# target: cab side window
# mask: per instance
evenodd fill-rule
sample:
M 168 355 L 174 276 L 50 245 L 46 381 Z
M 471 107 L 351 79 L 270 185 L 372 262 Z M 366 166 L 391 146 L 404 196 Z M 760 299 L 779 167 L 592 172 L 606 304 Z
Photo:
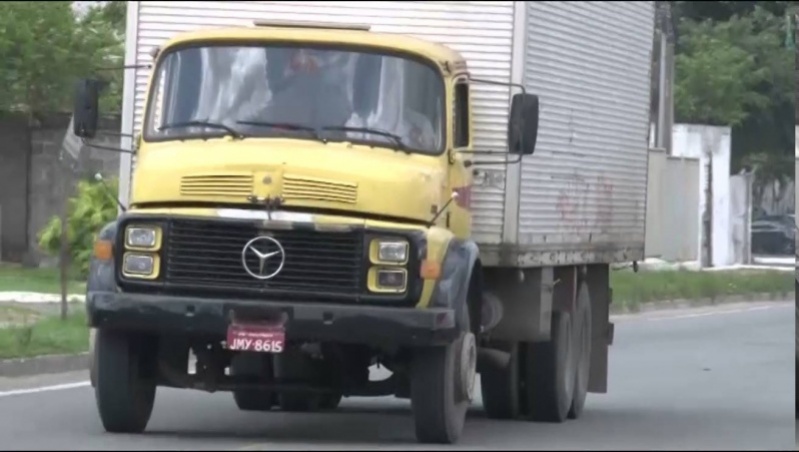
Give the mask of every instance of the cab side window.
M 460 148 L 466 147 L 470 144 L 469 111 L 469 84 L 465 81 L 458 81 L 455 86 L 455 101 L 453 121 L 454 133 L 454 148 Z

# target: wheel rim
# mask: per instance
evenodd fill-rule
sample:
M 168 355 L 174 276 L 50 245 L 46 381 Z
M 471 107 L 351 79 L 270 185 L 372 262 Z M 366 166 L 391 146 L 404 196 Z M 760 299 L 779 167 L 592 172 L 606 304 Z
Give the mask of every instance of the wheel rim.
M 472 402 L 474 397 L 476 382 L 476 366 L 477 354 L 475 337 L 473 333 L 469 333 L 464 336 L 461 349 L 461 360 L 460 358 L 461 368 L 459 374 L 461 379 L 459 386 L 461 389 L 459 394 L 462 400 Z
M 567 355 L 564 361 L 566 362 L 564 380 L 566 382 L 572 382 L 566 384 L 566 391 L 570 394 L 574 394 L 574 387 L 575 375 L 577 372 L 578 363 L 576 359 L 575 348 L 575 339 L 573 335 L 574 321 L 567 321 L 565 324 L 565 339 L 567 342 L 564 351 Z
M 582 387 L 587 382 L 588 378 L 590 357 L 590 337 L 588 333 L 588 323 L 591 319 L 587 315 L 588 310 L 583 310 L 582 323 L 579 332 L 579 339 L 578 343 L 580 347 L 579 354 L 578 368 L 577 372 L 578 384 Z

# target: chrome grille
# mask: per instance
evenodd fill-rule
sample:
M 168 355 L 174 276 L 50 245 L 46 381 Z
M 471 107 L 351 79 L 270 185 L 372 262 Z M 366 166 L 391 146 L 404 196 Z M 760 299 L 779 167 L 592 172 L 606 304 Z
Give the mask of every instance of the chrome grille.
M 361 232 L 322 232 L 314 230 L 279 230 L 262 232 L 253 224 L 223 221 L 191 220 L 171 220 L 166 243 L 166 283 L 198 288 L 205 287 L 240 289 L 245 291 L 264 290 L 335 293 L 355 296 L 362 291 L 363 251 L 363 236 Z M 241 257 L 244 246 L 252 239 L 266 234 L 280 242 L 285 251 L 286 261 L 283 269 L 273 278 L 265 281 L 257 280 L 247 273 L 243 267 Z M 248 255 L 249 268 L 258 268 L 258 259 L 253 255 Z

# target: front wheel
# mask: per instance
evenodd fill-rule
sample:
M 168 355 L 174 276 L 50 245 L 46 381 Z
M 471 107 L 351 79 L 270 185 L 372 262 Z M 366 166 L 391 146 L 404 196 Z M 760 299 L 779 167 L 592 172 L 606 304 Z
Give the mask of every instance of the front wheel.
M 144 431 L 152 413 L 156 391 L 155 356 L 145 339 L 125 333 L 99 329 L 96 335 L 94 367 L 96 366 L 95 396 L 100 417 L 105 430 L 112 433 L 140 433 Z
M 462 333 L 460 338 L 451 345 L 416 349 L 414 353 L 411 369 L 411 398 L 417 441 L 424 443 L 453 444 L 459 440 L 463 430 L 467 411 L 473 398 L 476 369 L 476 342 L 472 333 Z

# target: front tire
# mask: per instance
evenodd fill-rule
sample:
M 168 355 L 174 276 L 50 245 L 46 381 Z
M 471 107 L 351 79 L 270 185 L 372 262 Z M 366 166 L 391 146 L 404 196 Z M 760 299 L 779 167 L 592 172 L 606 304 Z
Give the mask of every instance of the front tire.
M 460 313 L 459 325 L 462 330 L 457 340 L 445 346 L 427 347 L 414 350 L 410 371 L 411 385 L 411 402 L 417 440 L 422 443 L 453 444 L 459 440 L 465 424 L 466 415 L 473 398 L 476 375 L 477 346 L 475 336 L 470 330 L 470 319 L 469 306 L 465 305 Z
M 411 373 L 411 399 L 417 440 L 422 443 L 453 444 L 458 441 L 462 433 L 468 408 L 471 401 L 457 390 L 459 377 L 458 364 L 465 336 L 465 333 L 455 343 L 441 347 L 432 347 L 419 349 L 414 352 Z
M 96 335 L 95 356 L 96 378 L 95 397 L 102 424 L 107 432 L 116 433 L 142 433 L 148 424 L 153 408 L 157 387 L 155 371 L 156 356 L 148 346 L 146 340 L 133 335 L 99 328 Z

